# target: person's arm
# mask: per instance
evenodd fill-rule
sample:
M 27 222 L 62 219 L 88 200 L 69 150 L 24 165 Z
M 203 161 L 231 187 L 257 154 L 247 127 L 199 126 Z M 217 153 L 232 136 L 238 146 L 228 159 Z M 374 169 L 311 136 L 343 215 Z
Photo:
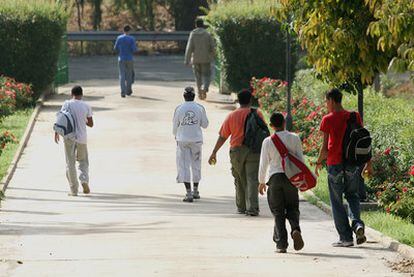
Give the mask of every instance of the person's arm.
M 135 38 L 133 38 L 132 49 L 131 48 L 132 53 L 134 53 L 138 51 L 137 43 L 136 42 Z
M 215 60 L 216 52 L 216 46 L 215 41 L 212 35 L 210 35 L 210 53 L 213 61 Z
M 201 127 L 205 129 L 208 127 L 209 123 L 209 122 L 206 112 L 205 108 L 203 106 L 202 110 L 202 114 Z
M 319 172 L 322 167 L 322 164 L 326 159 L 328 155 L 328 146 L 329 134 L 327 133 L 321 132 L 321 133 L 323 136 L 323 141 L 318 158 L 316 163 L 315 172 L 316 175 L 319 176 Z
M 175 138 L 177 134 L 178 128 L 180 124 L 179 119 L 178 121 L 177 108 L 174 113 L 173 120 L 173 134 Z
M 223 146 L 227 139 L 223 137 L 219 136 L 215 146 L 211 155 L 209 159 L 209 163 L 211 164 L 214 162 L 212 161 L 217 161 L 217 153 L 222 146 Z
M 266 191 L 266 176 L 270 161 L 270 157 L 269 153 L 268 144 L 265 139 L 262 145 L 259 168 L 258 177 L 259 185 L 258 189 L 260 194 L 263 195 Z
M 192 32 L 189 37 L 189 39 L 186 47 L 185 56 L 185 63 L 186 65 L 190 65 L 191 63 L 191 59 L 194 49 L 193 36 Z
M 115 42 L 113 50 L 117 52 L 119 51 L 119 39 L 117 38 Z
M 94 122 L 92 117 L 93 115 L 92 108 L 88 105 L 87 104 L 88 109 L 87 116 L 86 121 L 87 119 L 86 125 L 90 127 L 91 129 L 94 125 Z
M 60 140 L 60 137 L 58 133 L 56 131 L 54 135 L 54 140 L 56 144 L 58 144 Z

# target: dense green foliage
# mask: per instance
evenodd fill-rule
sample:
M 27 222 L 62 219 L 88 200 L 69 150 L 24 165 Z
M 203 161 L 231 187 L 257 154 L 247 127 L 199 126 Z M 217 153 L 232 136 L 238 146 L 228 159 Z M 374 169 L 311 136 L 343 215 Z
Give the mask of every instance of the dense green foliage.
M 18 81 L 32 84 L 36 92 L 38 92 L 53 82 L 54 77 L 56 73 L 56 66 L 61 43 L 61 38 L 66 28 L 66 14 L 58 5 L 54 5 L 47 1 L 42 1 L 30 2 L 19 0 L 2 0 L 0 7 L 0 74 L 14 77 Z
M 248 87 L 253 76 L 259 79 L 263 77 L 268 77 L 276 79 L 286 79 L 286 33 L 282 29 L 281 24 L 272 16 L 270 6 L 271 1 L 243 1 L 231 1 L 223 4 L 213 5 L 211 10 L 207 17 L 208 22 L 217 40 L 219 58 L 222 63 L 222 67 L 226 73 L 226 78 L 230 88 L 234 91 Z M 294 68 L 296 61 L 296 51 L 293 51 L 292 68 Z
M 396 48 L 398 48 L 397 56 L 391 61 L 390 67 L 401 71 L 409 70 L 414 71 L 414 46 L 413 42 L 414 32 L 414 5 L 412 0 L 365 0 L 375 18 L 370 24 L 368 30 L 368 34 L 374 38 L 378 39 L 377 48 L 381 51 L 385 53 L 392 51 Z

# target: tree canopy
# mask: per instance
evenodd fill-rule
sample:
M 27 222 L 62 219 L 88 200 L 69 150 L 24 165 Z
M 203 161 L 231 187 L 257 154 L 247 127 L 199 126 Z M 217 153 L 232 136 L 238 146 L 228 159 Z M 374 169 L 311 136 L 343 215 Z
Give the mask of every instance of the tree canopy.
M 390 68 L 400 71 L 404 71 L 409 70 L 414 71 L 414 2 L 411 0 L 365 0 L 365 1 L 374 17 L 374 19 L 369 25 L 367 33 L 372 37 L 377 39 L 377 49 L 385 53 L 397 49 L 397 55 L 391 60 Z
M 292 21 L 292 27 L 298 35 L 299 41 L 307 51 L 309 61 L 322 78 L 331 83 L 338 86 L 346 83 L 354 85 L 371 85 L 377 72 L 385 72 L 395 49 L 391 46 L 386 54 L 377 47 L 377 39 L 367 35 L 367 29 L 375 18 L 368 5 L 361 1 L 310 0 L 283 0 L 281 16 L 290 17 Z

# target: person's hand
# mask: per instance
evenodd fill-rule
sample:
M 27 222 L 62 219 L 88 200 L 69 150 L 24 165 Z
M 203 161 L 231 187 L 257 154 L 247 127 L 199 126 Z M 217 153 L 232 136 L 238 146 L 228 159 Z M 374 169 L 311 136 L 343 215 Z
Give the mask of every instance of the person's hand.
M 374 172 L 372 165 L 371 161 L 370 163 L 369 161 L 365 166 L 363 171 L 362 172 L 362 177 L 368 176 L 366 177 L 371 178 L 373 176 Z
M 319 172 L 322 168 L 322 163 L 316 163 L 315 170 L 315 174 L 318 178 L 319 176 Z
M 208 161 L 209 164 L 212 165 L 216 164 L 217 160 L 216 153 L 213 152 L 210 157 Z
M 60 140 L 60 137 L 58 133 L 56 131 L 55 133 L 54 140 L 56 144 L 58 144 Z
M 260 195 L 264 195 L 265 191 L 266 193 L 267 188 L 266 184 L 260 183 L 262 184 L 259 184 L 258 188 Z

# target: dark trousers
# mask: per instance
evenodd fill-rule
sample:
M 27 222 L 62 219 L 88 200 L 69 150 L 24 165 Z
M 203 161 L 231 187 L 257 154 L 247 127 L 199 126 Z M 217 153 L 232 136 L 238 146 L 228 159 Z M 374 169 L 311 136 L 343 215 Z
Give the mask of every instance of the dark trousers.
M 300 231 L 299 220 L 300 213 L 299 208 L 299 198 L 298 191 L 290 182 L 284 173 L 273 174 L 268 183 L 267 197 L 269 206 L 275 220 L 273 241 L 274 240 L 278 249 L 286 249 L 288 246 L 288 239 L 286 227 L 286 220 L 287 218 L 291 226 L 291 231 L 297 230 Z

